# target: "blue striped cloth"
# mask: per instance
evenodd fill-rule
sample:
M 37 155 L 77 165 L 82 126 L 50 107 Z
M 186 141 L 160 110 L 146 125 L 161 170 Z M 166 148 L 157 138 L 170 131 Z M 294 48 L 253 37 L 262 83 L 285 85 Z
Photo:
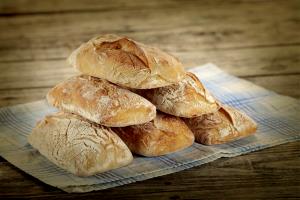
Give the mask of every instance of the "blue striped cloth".
M 84 192 L 109 188 L 144 180 L 155 177 L 176 172 L 216 160 L 221 157 L 232 157 L 288 142 L 299 140 L 300 136 L 300 102 L 295 99 L 277 94 L 262 88 L 251 83 L 228 74 L 211 64 L 194 68 L 191 70 L 202 80 L 204 85 L 222 102 L 237 108 L 243 111 L 253 118 L 258 123 L 258 129 L 256 134 L 243 139 L 222 145 L 206 146 L 196 143 L 191 147 L 176 153 L 164 156 L 148 158 L 136 156 L 132 164 L 128 166 L 85 178 L 78 177 L 66 172 L 53 164 L 31 147 L 26 140 L 26 136 L 30 133 L 32 129 L 38 120 L 42 119 L 45 115 L 57 111 L 48 105 L 45 100 L 0 109 L 0 155 L 8 161 L 22 170 L 47 184 L 57 187 L 67 192 Z

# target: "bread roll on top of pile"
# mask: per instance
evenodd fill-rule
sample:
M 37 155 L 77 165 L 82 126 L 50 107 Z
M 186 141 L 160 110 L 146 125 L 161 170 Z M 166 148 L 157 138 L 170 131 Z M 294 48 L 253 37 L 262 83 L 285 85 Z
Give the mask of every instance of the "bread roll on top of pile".
M 256 129 L 256 124 L 249 117 L 235 109 L 221 104 L 210 93 L 196 76 L 189 72 L 185 72 L 181 63 L 177 58 L 155 47 L 148 46 L 128 38 L 114 35 L 103 35 L 94 38 L 83 44 L 70 55 L 68 62 L 82 74 L 72 77 L 60 83 L 51 89 L 47 95 L 48 103 L 61 111 L 47 116 L 39 123 L 28 138 L 29 143 L 56 165 L 78 176 L 88 176 L 127 165 L 132 161 L 132 153 L 144 156 L 159 156 L 175 152 L 191 146 L 194 141 L 208 145 L 224 143 L 252 134 Z
M 74 51 L 68 59 L 68 62 L 74 67 L 82 73 L 104 79 L 116 84 L 130 88 L 141 89 L 145 89 L 161 87 L 176 83 L 184 77 L 185 73 L 181 62 L 176 58 L 167 53 L 164 52 L 157 48 L 145 45 L 125 37 L 122 37 L 114 35 L 103 35 L 94 38 L 87 42 L 81 45 L 78 49 Z

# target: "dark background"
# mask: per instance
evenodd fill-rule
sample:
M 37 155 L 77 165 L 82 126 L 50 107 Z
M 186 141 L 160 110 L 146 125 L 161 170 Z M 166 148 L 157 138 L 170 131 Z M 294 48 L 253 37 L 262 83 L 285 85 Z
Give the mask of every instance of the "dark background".
M 177 56 L 187 68 L 211 62 L 216 64 L 226 71 L 284 95 L 300 98 L 300 0 L 231 0 L 225 1 L 197 0 L 151 0 L 147 1 L 131 0 L 102 1 L 90 0 L 83 1 L 65 0 L 0 0 L 0 107 L 42 99 L 50 87 L 62 80 L 74 74 L 74 70 L 66 64 L 65 59 L 73 49 L 83 42 L 98 34 L 113 33 L 128 36 L 145 43 L 156 46 Z M 299 157 L 300 141 L 229 159 L 221 159 L 212 163 L 174 174 L 107 190 L 83 194 L 67 194 L 44 184 L 19 170 L 0 158 L 0 197 L 20 197 L 53 199 L 78 197 L 86 199 L 113 199 L 117 198 L 136 199 L 183 199 L 239 199 L 252 198 L 267 199 L 288 197 L 293 198 L 300 198 L 300 161 Z

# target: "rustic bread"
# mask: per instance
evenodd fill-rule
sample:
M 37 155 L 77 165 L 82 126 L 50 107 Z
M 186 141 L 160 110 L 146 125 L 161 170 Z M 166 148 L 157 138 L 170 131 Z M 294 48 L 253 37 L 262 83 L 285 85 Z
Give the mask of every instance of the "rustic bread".
M 58 166 L 78 176 L 87 176 L 117 168 L 127 165 L 133 160 L 133 156 L 127 146 L 123 142 L 111 129 L 88 121 L 76 115 L 60 112 L 45 117 L 42 121 L 38 122 L 36 126 L 28 137 L 28 142 L 44 156 Z
M 222 105 L 218 111 L 214 113 L 210 114 L 206 114 L 199 117 L 193 118 L 185 119 L 185 121 L 190 128 L 194 132 L 196 142 L 207 145 L 220 144 L 239 139 L 247 136 L 254 133 L 257 127 L 256 123 L 249 117 L 245 114 L 233 108 L 228 106 Z
M 136 90 L 137 93 L 143 96 L 151 102 L 161 111 L 176 116 L 189 118 L 194 117 L 200 116 L 204 114 L 215 112 L 217 111 L 219 106 L 209 92 L 195 75 L 187 71 L 185 78 L 181 81 L 179 83 L 164 87 L 147 90 Z
M 105 80 L 85 75 L 73 77 L 59 84 L 50 90 L 47 96 L 47 99 L 50 104 L 64 111 L 77 114 L 93 122 L 110 127 L 120 127 L 125 126 L 145 123 L 155 118 L 156 112 L 155 106 L 142 97 L 126 89 L 121 88 Z
M 153 121 L 144 124 L 118 128 L 112 128 L 127 145 L 132 152 L 140 155 L 147 156 L 158 156 L 167 154 L 183 149 L 192 145 L 194 141 L 194 135 L 184 122 L 180 118 L 161 113 L 158 113 L 156 117 Z
M 131 88 L 136 88 L 143 89 L 160 87 L 176 83 L 184 77 L 184 69 L 178 59 L 162 51 L 157 48 L 148 46 L 125 37 L 114 35 L 103 35 L 92 39 L 86 43 L 82 44 L 79 48 L 72 53 L 68 59 L 69 63 L 82 73 L 104 79 L 119 85 Z

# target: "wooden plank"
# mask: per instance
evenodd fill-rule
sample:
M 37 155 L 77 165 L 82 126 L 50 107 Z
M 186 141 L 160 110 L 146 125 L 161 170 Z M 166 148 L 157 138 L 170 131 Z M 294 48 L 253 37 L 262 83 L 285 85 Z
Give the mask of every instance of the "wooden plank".
M 241 77 L 263 75 L 269 75 L 300 74 L 300 46 L 285 46 L 283 47 L 272 47 L 248 49 L 239 49 L 210 51 L 188 52 L 173 52 L 173 54 L 179 57 L 187 68 L 211 62 L 216 64 L 224 70 L 234 75 Z M 70 76 L 75 75 L 75 69 L 74 69 L 66 63 L 65 59 L 60 60 L 34 61 L 0 63 L 0 71 L 5 72 L 0 74 L 0 89 L 19 88 L 44 87 L 50 87 Z
M 84 0 L 79 1 L 67 0 L 55 0 L 47 1 L 25 0 L 2 0 L 0 3 L 0 13 L 3 15 L 13 15 L 36 14 L 47 13 L 78 12 L 85 12 L 114 10 L 135 9 L 142 9 L 146 7 L 154 9 L 160 7 L 171 7 L 177 4 L 182 4 L 183 2 L 178 1 L 166 0 L 162 1 L 158 0 L 147 1 L 133 0 L 130 1 L 126 0 L 114 0 L 113 4 L 106 1 L 92 0 Z M 194 2 L 192 1 L 184 1 L 189 4 Z M 203 4 L 209 3 L 209 1 L 204 1 Z
M 6 72 L 0 75 L 0 89 L 19 88 L 44 87 L 51 87 L 61 81 L 67 78 L 76 74 L 75 69 L 68 65 L 67 65 L 65 60 L 61 60 L 57 61 L 48 61 L 28 62 L 10 63 L 0 64 L 0 69 Z M 20 70 L 22 72 L 20 75 Z
M 239 77 L 262 75 L 280 75 L 296 73 L 300 73 L 300 45 L 298 46 L 285 46 L 267 47 L 255 48 L 237 49 L 233 49 L 219 50 L 219 49 L 208 51 L 200 51 L 178 52 L 173 52 L 173 54 L 179 58 L 184 64 L 188 68 L 195 66 L 202 65 L 210 62 L 215 64 L 227 72 Z
M 245 78 L 248 80 L 255 83 L 256 84 L 278 93 L 281 94 L 298 98 L 300 97 L 300 89 L 299 91 L 300 85 L 300 74 L 296 75 L 280 76 L 269 76 L 253 77 Z
M 228 158 L 220 159 L 211 163 L 173 174 L 110 189 L 90 193 L 76 194 L 68 194 L 44 184 L 5 162 L 0 163 L 0 188 L 2 188 L 2 197 L 23 197 L 55 199 L 74 198 L 94 199 L 101 194 L 101 199 L 169 199 L 199 199 L 203 197 L 206 199 L 218 199 L 222 198 L 231 199 L 243 199 L 247 198 L 256 199 L 268 199 L 288 197 L 293 198 L 299 197 L 300 182 L 295 177 L 300 177 L 300 159 L 298 155 L 300 142 L 291 143 L 267 149 L 249 154 L 228 159 Z
M 183 0 L 179 1 L 167 0 L 162 1 L 160 0 L 145 1 L 135 0 L 114 0 L 113 3 L 107 1 L 95 0 L 53 0 L 49 1 L 27 0 L 1 0 L 0 5 L 0 14 L 5 15 L 16 15 L 33 14 L 54 13 L 77 12 L 84 12 L 101 11 L 114 10 L 137 9 L 150 8 L 155 9 L 163 7 L 169 7 L 180 6 L 188 4 L 194 5 L 196 3 L 195 0 Z M 255 4 L 282 4 L 282 1 L 278 0 L 268 1 L 255 1 L 249 0 L 245 1 L 227 0 L 228 1 L 216 0 L 213 1 L 209 0 L 201 0 L 201 5 L 206 6 L 235 6 L 238 4 L 242 4 L 252 6 Z
M 31 15 L 0 18 L 0 26 L 3 31 L 0 32 L 0 61 L 65 58 L 69 53 L 83 41 L 87 40 L 97 34 L 106 33 L 115 33 L 129 36 L 146 43 L 157 46 L 171 52 L 188 52 L 192 51 L 255 47 L 294 44 L 300 44 L 300 21 L 299 6 L 297 1 L 287 1 L 263 2 L 249 5 L 249 3 L 232 3 L 216 5 L 212 3 L 205 4 L 198 0 L 191 3 L 178 3 L 171 7 L 163 6 L 153 9 L 147 7 L 139 9 L 125 10 L 114 10 L 102 12 L 87 12 L 56 14 Z
M 283 95 L 291 96 L 296 98 L 300 98 L 300 90 L 297 89 L 300 88 L 300 74 L 298 75 L 289 75 L 281 76 L 283 75 L 273 76 L 251 77 L 247 77 L 246 79 L 254 83 Z M 37 100 L 43 99 L 50 87 L 43 88 L 38 87 L 37 88 L 33 88 L 1 89 L 0 92 L 0 107 L 17 104 L 29 102 Z M 46 84 L 53 84 L 53 81 L 49 80 Z M 28 83 L 30 80 L 28 78 Z M 34 82 L 30 82 L 32 83 L 34 84 Z
M 39 100 L 44 99 L 46 95 L 50 88 L 28 88 L 26 89 L 16 89 L 4 90 L 0 90 L 0 107 L 8 106 L 25 103 Z

